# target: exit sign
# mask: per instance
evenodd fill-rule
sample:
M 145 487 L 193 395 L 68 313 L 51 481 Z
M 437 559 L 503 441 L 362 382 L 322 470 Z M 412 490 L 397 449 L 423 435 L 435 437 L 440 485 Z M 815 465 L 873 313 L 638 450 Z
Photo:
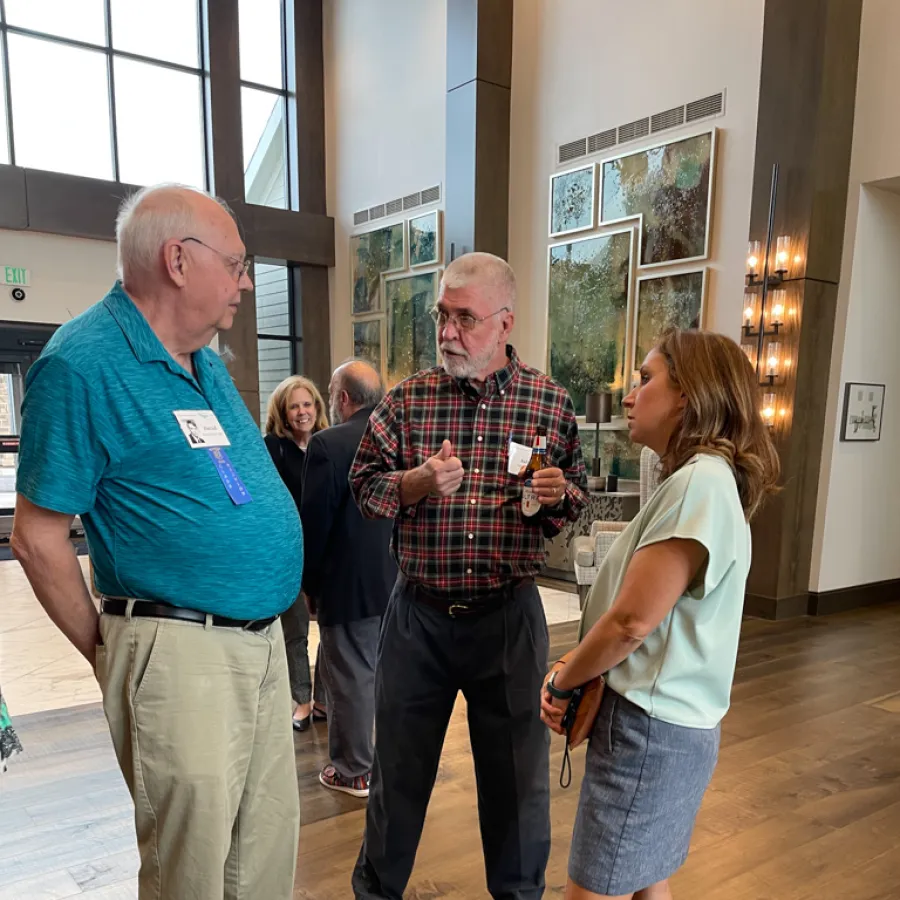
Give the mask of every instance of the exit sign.
M 9 286 L 30 286 L 30 274 L 28 269 L 19 267 L 7 265 L 0 265 L 0 283 Z

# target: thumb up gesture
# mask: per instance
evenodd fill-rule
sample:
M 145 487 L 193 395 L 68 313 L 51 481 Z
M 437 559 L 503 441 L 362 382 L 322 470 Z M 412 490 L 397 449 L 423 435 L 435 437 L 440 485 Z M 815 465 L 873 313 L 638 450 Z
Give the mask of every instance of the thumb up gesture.
M 440 451 L 425 462 L 423 467 L 429 475 L 429 493 L 442 497 L 450 496 L 458 490 L 462 482 L 465 472 L 460 459 L 453 454 L 452 443 L 448 440 L 444 440 Z

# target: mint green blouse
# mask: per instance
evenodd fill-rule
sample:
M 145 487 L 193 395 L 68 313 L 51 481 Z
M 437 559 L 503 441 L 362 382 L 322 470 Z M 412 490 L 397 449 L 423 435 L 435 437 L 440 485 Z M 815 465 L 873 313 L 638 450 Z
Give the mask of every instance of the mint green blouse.
M 707 549 L 708 558 L 684 595 L 642 645 L 606 675 L 609 686 L 655 718 L 677 725 L 696 728 L 714 728 L 729 708 L 742 616 L 745 586 L 751 559 L 750 530 L 742 509 L 733 472 L 726 461 L 710 454 L 700 454 L 664 481 L 612 546 L 601 566 L 585 606 L 581 627 L 581 637 L 614 605 L 633 553 L 652 544 L 674 538 L 695 540 Z

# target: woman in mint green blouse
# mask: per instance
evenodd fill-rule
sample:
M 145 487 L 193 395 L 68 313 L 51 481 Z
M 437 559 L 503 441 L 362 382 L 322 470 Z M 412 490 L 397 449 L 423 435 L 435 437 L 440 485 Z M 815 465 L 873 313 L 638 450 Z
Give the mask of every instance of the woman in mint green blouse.
M 584 608 L 580 644 L 552 668 L 542 700 L 542 719 L 558 734 L 571 689 L 603 674 L 607 687 L 590 740 L 570 856 L 566 900 L 671 900 L 668 880 L 686 858 L 696 815 L 716 764 L 721 720 L 728 709 L 737 653 L 745 587 L 751 559 L 750 520 L 767 494 L 776 491 L 779 461 L 759 410 L 756 374 L 736 343 L 713 333 L 674 330 L 666 333 L 640 366 L 640 383 L 625 399 L 630 437 L 659 454 L 662 483 L 606 555 Z

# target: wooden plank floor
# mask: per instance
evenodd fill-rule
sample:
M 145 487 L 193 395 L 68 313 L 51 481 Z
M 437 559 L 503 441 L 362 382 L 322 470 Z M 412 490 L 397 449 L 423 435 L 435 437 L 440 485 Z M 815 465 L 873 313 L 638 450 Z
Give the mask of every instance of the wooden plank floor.
M 899 900 L 900 884 L 900 604 L 820 619 L 745 623 L 731 712 L 724 722 L 720 764 L 701 811 L 688 863 L 673 882 L 678 900 Z M 96 900 L 132 900 L 136 895 L 130 802 L 115 765 L 100 708 L 93 706 L 23 717 L 17 722 L 28 751 L 0 781 L 0 900 L 61 900 L 72 897 Z M 458 900 L 486 897 L 464 703 L 455 710 L 408 898 Z M 310 900 L 345 900 L 350 897 L 349 876 L 363 830 L 364 802 L 323 790 L 315 780 L 326 753 L 326 734 L 322 727 L 295 738 L 303 819 L 295 897 Z M 562 744 L 554 739 L 551 776 L 554 841 L 548 873 L 548 897 L 561 897 L 584 751 L 576 752 L 574 785 L 565 792 L 557 786 Z M 554 658 L 574 641 L 574 625 L 552 626 Z

